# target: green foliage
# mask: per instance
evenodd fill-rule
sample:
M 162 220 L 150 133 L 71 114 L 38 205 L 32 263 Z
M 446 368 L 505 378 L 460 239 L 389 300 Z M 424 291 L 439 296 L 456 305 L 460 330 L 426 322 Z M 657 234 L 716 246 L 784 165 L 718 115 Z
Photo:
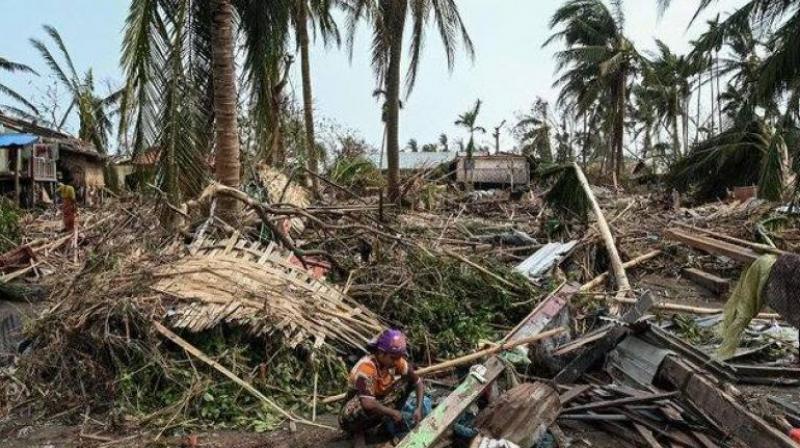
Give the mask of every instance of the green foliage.
M 545 167 L 538 172 L 538 177 L 544 181 L 552 183 L 552 186 L 545 196 L 546 203 L 555 211 L 562 216 L 568 218 L 577 218 L 581 221 L 586 221 L 590 205 L 582 186 L 579 181 L 573 165 L 572 164 Z
M 711 200 L 726 197 L 727 191 L 737 186 L 758 185 L 760 195 L 766 199 L 779 200 L 784 187 L 780 151 L 786 149 L 782 136 L 758 119 L 746 124 L 744 128 L 732 128 L 697 145 L 690 154 L 679 161 L 673 166 L 668 176 L 669 183 L 679 191 L 684 192 L 695 188 L 698 199 Z
M 3 237 L 0 240 L 0 254 L 14 248 L 19 244 L 21 231 L 19 223 L 21 212 L 12 202 L 4 198 L 0 198 L 0 233 Z
M 329 169 L 328 176 L 331 181 L 339 185 L 363 189 L 363 188 L 376 187 L 382 185 L 382 177 L 380 171 L 375 164 L 364 155 L 356 155 L 354 156 L 341 156 L 337 158 Z
M 432 357 L 450 358 L 473 351 L 479 342 L 485 340 L 495 341 L 505 334 L 498 327 L 510 327 L 515 325 L 536 305 L 529 300 L 541 294 L 527 280 L 507 268 L 496 265 L 491 266 L 492 271 L 518 286 L 518 290 L 514 291 L 459 261 L 446 257 L 434 257 L 419 251 L 412 251 L 404 262 L 407 272 L 413 273 L 413 282 L 397 291 L 393 297 L 391 305 L 385 308 L 384 317 L 403 326 L 408 332 L 412 346 L 419 350 L 412 356 L 421 361 L 426 360 L 425 351 L 429 349 Z M 372 309 L 379 309 L 380 304 L 376 303 Z

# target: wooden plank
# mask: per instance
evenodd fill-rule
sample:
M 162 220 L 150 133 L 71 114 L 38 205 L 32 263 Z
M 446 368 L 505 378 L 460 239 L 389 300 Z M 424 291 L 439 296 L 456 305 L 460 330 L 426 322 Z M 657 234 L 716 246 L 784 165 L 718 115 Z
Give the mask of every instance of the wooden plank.
M 730 285 L 730 280 L 715 275 L 695 268 L 688 268 L 683 270 L 684 275 L 689 279 L 706 289 L 720 295 L 724 295 L 729 291 Z
M 653 435 L 652 431 L 651 431 L 642 425 L 638 423 L 634 423 L 633 426 L 642 437 L 648 444 L 652 448 L 662 448 L 662 445 L 658 443 L 658 442 Z
M 553 380 L 558 384 L 570 384 L 575 382 L 588 369 L 603 358 L 629 333 L 629 329 L 623 326 L 619 326 L 612 329 L 601 339 L 594 345 L 579 355 L 566 366 Z M 652 294 L 648 292 L 643 295 L 631 309 L 626 312 L 622 319 L 626 323 L 634 323 L 645 315 L 654 302 Z
M 689 246 L 711 254 L 725 256 L 744 263 L 751 263 L 759 257 L 759 254 L 750 248 L 740 246 L 727 242 L 718 240 L 708 237 L 691 234 L 679 229 L 673 228 L 666 230 L 665 235 L 669 238 L 676 241 L 681 242 Z
M 601 409 L 628 405 L 654 402 L 670 398 L 678 395 L 678 392 L 667 392 L 658 394 L 635 396 L 637 397 L 628 397 L 619 399 L 593 402 L 588 404 L 564 409 L 563 412 L 568 413 L 580 412 L 584 411 Z
M 585 392 L 593 387 L 592 385 L 576 385 L 568 390 L 568 391 L 561 394 L 559 398 L 562 405 L 563 406 L 572 401 L 576 398 L 581 395 Z
M 746 446 L 764 448 L 796 448 L 796 444 L 786 435 L 749 411 L 734 398 L 718 387 L 709 377 L 687 361 L 674 356 L 668 356 L 664 361 L 659 371 L 660 377 L 668 382 L 681 392 L 684 398 L 693 404 L 711 418 L 731 436 Z
M 475 427 L 484 435 L 488 435 L 495 439 L 501 439 L 510 441 L 521 447 L 530 447 L 534 445 L 558 416 L 561 406 L 557 392 L 554 388 L 541 382 L 535 383 L 523 383 L 509 390 L 491 404 L 479 414 L 475 421 Z
M 468 375 L 464 381 L 397 445 L 397 448 L 427 448 L 437 442 L 440 438 L 457 419 L 504 370 L 506 365 L 499 356 L 492 356 L 483 366 L 483 372 Z M 545 329 L 560 312 L 564 309 L 571 297 L 578 293 L 578 285 L 566 285 L 554 294 L 543 300 L 525 320 L 507 336 L 506 340 L 511 342 L 535 335 Z

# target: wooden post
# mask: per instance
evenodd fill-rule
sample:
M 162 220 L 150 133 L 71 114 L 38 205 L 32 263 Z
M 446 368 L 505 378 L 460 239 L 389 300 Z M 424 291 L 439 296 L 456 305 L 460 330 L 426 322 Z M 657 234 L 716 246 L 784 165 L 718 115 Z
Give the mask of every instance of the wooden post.
M 16 154 L 15 161 L 14 188 L 14 195 L 16 204 L 19 208 L 21 205 L 21 196 L 20 173 L 22 161 L 21 152 L 22 148 L 18 146 L 15 150 Z
M 577 163 L 573 162 L 573 166 L 576 171 L 578 179 L 582 186 L 592 207 L 597 220 L 598 229 L 600 232 L 608 252 L 616 282 L 618 292 L 616 297 L 626 297 L 631 290 L 631 287 L 617 249 L 615 243 L 613 236 L 601 209 L 592 191 L 588 181 L 583 172 Z

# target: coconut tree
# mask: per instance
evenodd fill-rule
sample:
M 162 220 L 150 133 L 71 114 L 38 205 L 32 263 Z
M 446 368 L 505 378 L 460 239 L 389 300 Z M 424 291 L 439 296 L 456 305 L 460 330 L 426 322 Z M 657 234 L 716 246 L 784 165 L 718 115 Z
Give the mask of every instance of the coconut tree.
M 37 108 L 28 100 L 23 96 L 10 87 L 0 82 L 0 95 L 5 95 L 18 104 L 18 106 L 6 105 L 0 105 L 0 108 L 17 114 L 23 117 L 30 118 L 38 116 L 39 112 Z M 24 73 L 37 75 L 36 71 L 26 65 L 12 61 L 0 56 L 0 72 L 15 73 Z
M 671 135 L 674 158 L 680 158 L 683 154 L 681 139 L 685 144 L 688 133 L 688 107 L 691 95 L 691 87 L 690 80 L 694 75 L 695 66 L 687 57 L 673 53 L 666 44 L 656 39 L 657 51 L 647 63 L 643 64 L 643 89 L 638 93 L 649 98 L 650 103 L 654 105 L 659 118 L 668 128 Z M 683 122 L 683 133 L 679 132 L 679 124 Z
M 556 126 L 551 119 L 549 113 L 549 107 L 548 103 L 538 97 L 528 113 L 520 115 L 516 124 L 513 130 L 522 146 L 523 154 L 536 157 L 542 162 L 550 164 L 553 160 L 551 138 L 551 132 Z
M 77 111 L 79 122 L 79 138 L 92 143 L 99 152 L 107 153 L 108 140 L 113 127 L 111 120 L 112 107 L 118 102 L 122 92 L 116 92 L 104 97 L 98 95 L 95 90 L 94 78 L 91 69 L 80 77 L 64 42 L 56 29 L 48 25 L 44 25 L 43 29 L 59 50 L 66 70 L 61 65 L 48 47 L 43 41 L 34 38 L 30 39 L 31 45 L 37 50 L 57 79 L 67 90 L 71 96 L 71 102 L 60 123 L 53 123 L 58 129 L 62 128 L 73 110 Z
M 317 151 L 311 149 L 316 147 L 313 107 L 313 99 L 310 62 L 310 45 L 312 34 L 308 32 L 310 24 L 315 35 L 319 35 L 325 45 L 334 41 L 338 46 L 341 40 L 337 25 L 332 16 L 333 9 L 342 2 L 336 0 L 292 0 L 290 4 L 292 22 L 298 47 L 300 51 L 300 60 L 302 83 L 304 119 L 306 141 L 307 167 L 312 173 L 318 173 Z M 317 176 L 312 176 L 313 191 L 317 192 L 319 188 Z
M 406 23 L 410 21 L 409 50 L 410 59 L 406 73 L 406 95 L 410 94 L 414 86 L 421 60 L 426 28 L 429 23 L 435 24 L 445 51 L 448 69 L 452 70 L 454 64 L 456 51 L 460 42 L 468 54 L 474 58 L 474 48 L 460 14 L 455 0 L 349 0 L 348 12 L 349 43 L 352 51 L 357 24 L 364 19 L 368 19 L 372 29 L 372 65 L 379 88 L 386 92 L 385 116 L 388 171 L 387 178 L 389 196 L 393 201 L 399 197 L 399 118 L 401 95 L 401 78 L 403 49 L 405 42 Z
M 449 152 L 449 140 L 448 136 L 444 133 L 442 133 L 439 137 L 439 144 L 440 144 L 442 148 L 442 152 Z
M 477 100 L 473 108 L 459 115 L 458 119 L 455 121 L 455 125 L 462 127 L 469 133 L 469 140 L 466 146 L 467 157 L 471 158 L 474 153 L 475 145 L 474 136 L 476 132 L 486 133 L 486 129 L 477 125 L 477 120 L 480 110 L 482 104 L 481 100 Z
M 281 75 L 281 62 L 286 53 L 291 12 L 288 0 L 261 1 L 257 0 L 191 0 L 179 2 L 144 0 L 131 0 L 123 41 L 122 62 L 126 80 L 121 106 L 121 135 L 132 135 L 131 147 L 136 154 L 154 146 L 160 151 L 156 180 L 172 200 L 197 193 L 209 178 L 209 160 L 213 157 L 215 178 L 222 184 L 238 189 L 241 175 L 237 88 L 246 89 L 256 130 L 267 129 L 273 104 L 273 90 Z M 240 206 L 234 201 L 220 200 L 218 209 L 225 217 L 234 220 Z M 242 73 L 237 73 L 233 54 L 242 54 Z M 268 143 L 267 133 L 256 131 L 261 145 Z
M 623 156 L 623 144 L 626 107 L 630 80 L 642 59 L 631 42 L 624 34 L 625 19 L 620 1 L 613 1 L 611 9 L 601 0 L 569 0 L 556 11 L 550 22 L 551 29 L 556 30 L 544 45 L 560 42 L 567 48 L 556 53 L 557 69 L 561 75 L 554 84 L 561 89 L 559 101 L 562 107 L 570 105 L 580 114 L 604 103 L 608 105 L 605 120 L 611 136 L 609 140 L 608 168 L 615 184 L 621 175 L 624 163 Z

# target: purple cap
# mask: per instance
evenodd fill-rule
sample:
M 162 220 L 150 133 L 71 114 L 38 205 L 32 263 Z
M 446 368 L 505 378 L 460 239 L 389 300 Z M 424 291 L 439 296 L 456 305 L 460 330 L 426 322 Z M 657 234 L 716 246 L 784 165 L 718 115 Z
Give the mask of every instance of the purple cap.
M 400 330 L 392 329 L 387 329 L 380 334 L 375 342 L 371 344 L 371 347 L 377 350 L 393 356 L 407 356 L 407 343 L 405 335 Z

